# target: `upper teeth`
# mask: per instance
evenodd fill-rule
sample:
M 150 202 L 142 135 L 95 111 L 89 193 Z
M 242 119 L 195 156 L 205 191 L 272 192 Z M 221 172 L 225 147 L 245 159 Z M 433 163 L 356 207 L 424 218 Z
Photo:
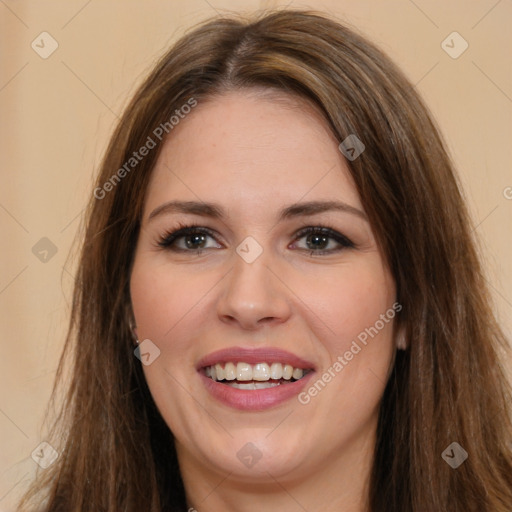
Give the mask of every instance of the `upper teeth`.
M 288 380 L 293 379 L 297 380 L 303 377 L 305 371 L 301 368 L 298 368 L 288 364 L 274 363 L 270 364 L 264 363 L 260 363 L 253 365 L 243 362 L 228 362 L 223 365 L 219 363 L 205 368 L 205 372 L 206 376 L 211 378 L 215 381 L 223 380 L 234 381 L 232 380 L 243 381 L 267 381 L 271 379 L 283 379 Z

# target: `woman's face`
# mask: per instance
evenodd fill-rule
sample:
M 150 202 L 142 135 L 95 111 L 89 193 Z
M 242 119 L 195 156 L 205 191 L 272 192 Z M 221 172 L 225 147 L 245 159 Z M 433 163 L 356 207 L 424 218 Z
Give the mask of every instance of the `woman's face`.
M 244 91 L 218 97 L 199 105 L 175 127 L 162 149 L 148 188 L 131 280 L 131 294 L 139 341 L 147 340 L 142 347 L 145 375 L 155 403 L 174 435 L 182 472 L 207 471 L 253 481 L 275 478 L 282 482 L 311 477 L 314 472 L 340 471 L 343 464 L 356 476 L 367 468 L 372 453 L 379 405 L 394 357 L 393 320 L 396 311 L 394 282 L 382 257 L 337 142 L 317 113 L 305 103 Z M 180 228 L 195 225 L 195 231 L 172 236 Z

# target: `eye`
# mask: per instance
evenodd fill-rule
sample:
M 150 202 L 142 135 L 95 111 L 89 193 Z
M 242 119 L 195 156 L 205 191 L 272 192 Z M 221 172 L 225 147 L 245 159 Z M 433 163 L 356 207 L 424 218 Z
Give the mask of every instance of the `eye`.
M 306 247 L 298 248 L 303 250 L 310 251 L 310 255 L 320 255 L 338 252 L 347 248 L 354 248 L 355 244 L 344 235 L 329 227 L 323 226 L 310 226 L 303 229 L 296 234 L 295 243 L 304 238 Z
M 178 252 L 186 252 L 199 254 L 206 249 L 218 249 L 223 247 L 216 240 L 215 233 L 208 228 L 197 225 L 180 225 L 178 229 L 165 234 L 158 240 L 158 246 L 171 251 Z M 338 252 L 347 248 L 354 248 L 355 244 L 345 236 L 332 228 L 325 226 L 309 226 L 296 233 L 294 242 L 291 248 L 307 251 L 312 255 L 323 255 Z M 305 247 L 301 247 L 296 243 L 302 239 L 305 239 Z M 209 239 L 214 241 L 209 243 Z
M 201 227 L 197 225 L 191 225 L 185 226 L 181 225 L 177 230 L 165 234 L 158 242 L 158 246 L 176 252 L 195 252 L 199 254 L 203 249 L 218 248 L 222 247 L 216 242 L 208 245 L 208 238 L 215 240 L 214 232 L 206 227 Z

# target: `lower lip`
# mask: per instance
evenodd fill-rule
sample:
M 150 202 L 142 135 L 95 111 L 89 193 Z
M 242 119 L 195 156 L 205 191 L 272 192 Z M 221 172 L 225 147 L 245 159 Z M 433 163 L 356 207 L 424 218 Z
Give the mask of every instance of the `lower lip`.
M 244 390 L 235 388 L 215 381 L 201 373 L 200 376 L 207 390 L 218 400 L 226 405 L 240 410 L 255 411 L 259 411 L 271 408 L 277 406 L 298 395 L 312 377 L 315 372 L 311 372 L 302 378 L 296 381 L 269 388 L 256 390 Z

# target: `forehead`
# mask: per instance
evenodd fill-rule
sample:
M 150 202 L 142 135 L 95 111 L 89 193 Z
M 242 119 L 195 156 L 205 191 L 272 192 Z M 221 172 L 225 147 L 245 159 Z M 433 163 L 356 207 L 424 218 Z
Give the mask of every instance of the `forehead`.
M 173 130 L 165 142 L 154 169 L 146 196 L 145 213 L 171 199 L 214 201 L 245 215 L 249 211 L 263 213 L 280 208 L 283 203 L 293 203 L 302 200 L 341 200 L 362 209 L 360 201 L 345 160 L 338 149 L 338 142 L 320 113 L 305 100 L 283 95 L 250 93 L 242 90 L 217 96 L 197 105 Z

